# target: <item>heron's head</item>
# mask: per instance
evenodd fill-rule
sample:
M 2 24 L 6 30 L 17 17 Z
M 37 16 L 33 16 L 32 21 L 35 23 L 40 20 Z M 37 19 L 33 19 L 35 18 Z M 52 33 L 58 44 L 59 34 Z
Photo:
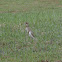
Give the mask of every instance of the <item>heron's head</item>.
M 27 21 L 25 24 L 26 24 L 26 27 L 30 26 L 29 25 Z

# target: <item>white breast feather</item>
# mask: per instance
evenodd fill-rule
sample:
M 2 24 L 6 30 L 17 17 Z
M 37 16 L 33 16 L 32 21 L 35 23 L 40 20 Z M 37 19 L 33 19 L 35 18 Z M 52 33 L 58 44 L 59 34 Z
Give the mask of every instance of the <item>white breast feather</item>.
M 29 36 L 33 38 L 32 32 L 30 30 L 29 32 Z

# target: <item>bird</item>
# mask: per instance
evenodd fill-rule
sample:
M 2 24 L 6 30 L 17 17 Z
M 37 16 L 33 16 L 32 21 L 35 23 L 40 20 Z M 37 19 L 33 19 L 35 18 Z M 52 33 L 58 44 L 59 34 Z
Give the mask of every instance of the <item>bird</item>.
M 33 51 L 36 51 L 38 49 L 36 48 L 38 40 L 37 39 L 34 35 L 29 26 L 28 22 L 25 23 L 26 27 L 25 29 L 29 35 L 29 37 L 31 37 L 32 38 L 34 42 L 33 43 Z
M 34 35 L 29 26 L 28 22 L 24 23 L 26 24 L 26 28 L 25 29 L 29 35 L 30 37 L 34 39 Z

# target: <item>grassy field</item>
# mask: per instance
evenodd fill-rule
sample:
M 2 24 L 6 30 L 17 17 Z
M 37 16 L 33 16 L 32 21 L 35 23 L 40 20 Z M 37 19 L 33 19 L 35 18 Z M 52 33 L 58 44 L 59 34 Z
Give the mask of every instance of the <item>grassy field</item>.
M 0 62 L 44 62 L 42 61 L 48 62 L 46 61 L 51 62 L 61 62 L 62 60 L 62 0 L 0 0 Z M 28 22 L 31 28 L 34 33 L 34 34 L 37 39 L 38 40 L 34 40 L 29 37 L 25 30 L 25 22 Z

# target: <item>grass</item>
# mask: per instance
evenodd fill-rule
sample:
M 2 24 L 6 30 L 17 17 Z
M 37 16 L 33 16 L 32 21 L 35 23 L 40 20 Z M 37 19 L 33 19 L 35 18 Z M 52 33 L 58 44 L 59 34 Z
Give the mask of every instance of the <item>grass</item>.
M 59 1 L 57 0 L 31 0 L 32 1 L 26 0 L 28 1 L 22 0 L 1 0 L 0 5 L 0 9 L 1 7 L 0 12 L 0 62 L 40 62 L 44 61 L 55 62 L 59 62 L 57 61 L 61 62 L 62 60 L 62 1 L 60 0 Z M 28 22 L 31 28 L 34 33 L 34 34 L 37 39 L 38 40 L 35 40 L 31 39 L 25 31 L 25 22 Z

